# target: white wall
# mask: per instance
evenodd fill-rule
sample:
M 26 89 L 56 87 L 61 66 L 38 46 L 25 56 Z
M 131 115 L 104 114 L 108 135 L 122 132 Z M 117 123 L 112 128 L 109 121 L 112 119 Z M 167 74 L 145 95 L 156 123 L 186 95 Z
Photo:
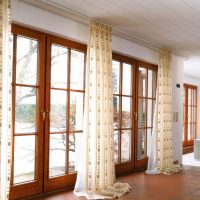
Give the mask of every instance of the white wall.
M 173 148 L 174 160 L 178 160 L 180 164 L 181 162 L 182 164 L 182 137 L 183 113 L 183 93 L 184 69 L 184 60 L 181 58 L 174 56 L 173 55 L 172 62 L 172 96 L 173 108 L 172 106 L 173 112 L 178 112 L 178 122 L 173 122 L 172 130 L 173 136 Z M 178 88 L 177 89 L 176 84 L 180 84 L 180 88 Z
M 184 75 L 184 83 L 185 83 L 197 86 L 197 138 L 200 138 L 200 125 L 199 121 L 200 117 L 200 79 L 196 78 L 186 75 Z
M 17 23 L 41 30 L 45 32 L 51 33 L 62 36 L 62 37 L 67 38 L 87 44 L 89 33 L 89 27 L 83 24 L 61 16 L 55 14 L 38 8 L 24 3 L 17 0 L 12 0 L 12 4 L 11 9 L 12 20 Z M 158 52 L 154 50 L 145 47 L 128 41 L 117 36 L 113 36 L 112 40 L 113 50 L 125 54 L 145 60 L 152 63 L 157 64 L 158 62 Z
M 64 17 L 55 14 L 38 8 L 24 3 L 17 0 L 12 0 L 11 11 L 12 18 L 13 22 L 17 23 L 50 33 L 84 43 L 87 43 L 89 32 L 89 28 L 88 26 Z M 112 42 L 114 51 L 147 61 L 151 63 L 158 64 L 158 52 L 149 48 L 139 45 L 117 36 L 113 35 Z M 182 104 L 178 103 L 177 100 L 181 100 L 182 96 L 182 88 L 178 90 L 175 86 L 175 83 L 179 82 L 182 86 L 183 63 L 183 59 L 179 57 L 172 56 L 173 80 L 173 110 L 179 113 L 179 119 L 182 119 Z M 181 136 L 182 120 L 178 120 L 180 121 L 173 124 L 173 138 L 174 156 L 174 160 L 178 160 L 181 161 L 182 153 L 181 149 L 182 147 L 181 140 L 182 142 Z

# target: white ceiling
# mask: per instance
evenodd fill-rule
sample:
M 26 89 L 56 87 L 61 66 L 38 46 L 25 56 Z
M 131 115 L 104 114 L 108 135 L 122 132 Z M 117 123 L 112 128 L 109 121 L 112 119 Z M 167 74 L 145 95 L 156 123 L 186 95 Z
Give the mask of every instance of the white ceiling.
M 200 78 L 200 0 L 20 0 L 50 11 L 82 22 L 83 23 L 89 23 L 89 21 L 94 20 L 101 22 L 108 25 L 112 26 L 116 33 L 122 37 L 127 38 L 133 41 L 155 48 L 161 47 L 170 49 L 175 54 L 189 59 L 185 62 L 184 73 L 190 76 Z
M 186 57 L 200 56 L 200 0 L 36 0 L 22 0 L 27 2 L 48 10 L 48 9 L 54 12 L 69 15 L 69 12 L 77 14 L 83 18 L 91 18 L 112 26 L 116 29 L 126 33 L 134 38 L 139 38 L 147 43 L 161 47 L 169 48 L 174 54 Z

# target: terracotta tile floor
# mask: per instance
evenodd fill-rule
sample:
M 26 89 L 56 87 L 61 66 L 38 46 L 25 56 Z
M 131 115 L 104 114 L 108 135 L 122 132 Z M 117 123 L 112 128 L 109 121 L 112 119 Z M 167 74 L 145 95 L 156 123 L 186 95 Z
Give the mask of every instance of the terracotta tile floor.
M 119 200 L 200 200 L 200 167 L 185 166 L 184 171 L 178 174 L 172 175 L 171 176 L 167 175 L 147 175 L 142 172 L 140 172 L 125 176 L 119 178 L 118 181 L 127 182 L 131 185 L 132 189 L 131 191 L 118 199 Z M 58 194 L 53 195 L 49 197 L 45 197 L 34 199 L 37 200 L 86 200 L 83 197 L 79 198 L 74 195 L 72 191 L 63 192 Z

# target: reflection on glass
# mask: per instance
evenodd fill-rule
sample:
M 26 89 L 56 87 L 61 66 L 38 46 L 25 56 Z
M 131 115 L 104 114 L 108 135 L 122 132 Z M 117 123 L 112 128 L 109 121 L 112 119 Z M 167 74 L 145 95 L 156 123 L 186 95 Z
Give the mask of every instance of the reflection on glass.
M 120 77 L 119 79 L 120 75 L 120 63 L 117 61 L 112 61 L 112 72 L 113 88 L 113 94 L 119 94 L 119 81 Z
M 194 120 L 194 107 L 192 105 L 191 110 L 191 121 L 193 124 Z
M 196 107 L 193 107 L 193 123 L 197 122 L 196 121 Z
M 15 116 L 15 133 L 32 133 L 37 131 L 36 122 L 36 90 L 35 88 L 27 87 L 18 87 L 17 85 L 16 89 Z
M 70 129 L 71 131 L 78 130 L 82 130 L 83 128 L 82 129 L 83 117 L 83 93 L 73 92 L 71 92 L 70 95 Z
M 122 97 L 122 128 L 130 128 L 131 126 L 131 118 L 132 120 L 131 115 L 131 98 L 127 97 Z
M 123 63 L 123 80 L 122 87 L 123 85 L 122 94 L 125 95 L 131 95 L 131 79 L 132 75 L 131 70 L 131 65 L 129 64 Z
M 21 36 L 17 36 L 17 52 L 16 75 L 16 82 L 22 84 L 36 85 L 37 83 L 37 75 L 38 55 L 38 42 L 35 40 L 26 38 Z
M 138 151 L 137 151 L 138 153 L 137 158 L 138 156 L 138 160 L 143 159 L 146 157 L 146 129 L 138 129 L 138 142 L 137 140 L 138 144 L 137 142 L 138 147 Z
M 114 131 L 114 157 L 115 163 L 118 163 L 119 161 L 119 132 L 118 131 Z
M 138 92 L 139 97 L 146 97 L 146 84 L 147 70 L 144 68 L 140 67 L 139 70 L 138 85 L 139 83 Z
M 191 123 L 189 124 L 188 125 L 188 140 L 192 140 L 195 139 L 196 131 L 196 123 Z
M 68 72 L 67 68 L 68 64 L 68 50 L 67 48 L 55 45 L 52 45 L 51 50 L 51 87 L 58 88 L 67 88 L 67 80 Z
M 191 117 L 192 107 L 190 106 L 188 106 L 188 123 L 191 123 L 192 115 Z
M 192 105 L 192 89 L 188 89 L 188 105 Z
M 51 90 L 51 94 L 50 109 L 50 131 L 53 132 L 57 132 L 66 131 L 67 127 L 67 93 L 66 91 L 58 90 Z
M 113 112 L 114 120 L 114 128 L 119 128 L 120 123 L 119 120 L 120 122 L 119 117 L 119 113 L 120 115 L 119 110 L 119 97 L 117 96 L 113 96 L 113 110 L 114 114 Z
M 196 101 L 197 96 L 196 98 L 196 90 L 193 90 L 194 96 L 194 104 L 192 104 L 196 106 L 197 102 Z
M 146 100 L 144 99 L 138 99 L 138 128 L 146 127 Z
M 126 162 L 131 160 L 131 131 L 129 130 L 124 130 L 123 132 L 122 130 L 121 139 L 121 162 Z
M 150 156 L 151 146 L 151 140 L 152 130 L 153 129 L 149 128 L 147 130 L 147 156 Z
M 153 98 L 157 97 L 156 96 L 156 71 L 150 70 L 148 70 L 148 97 Z
M 36 147 L 35 140 L 35 136 L 31 136 L 33 135 L 29 136 L 15 136 L 14 147 L 15 151 L 14 152 L 14 184 L 16 184 L 24 182 L 33 181 L 35 178 L 35 145 Z
M 80 158 L 78 156 L 78 152 L 80 151 L 79 147 L 80 149 L 82 138 L 82 133 L 76 133 L 74 134 L 70 134 L 69 139 L 69 172 L 71 173 L 77 171 L 78 163 L 76 162 L 78 162 Z
M 84 88 L 84 53 L 73 50 L 71 50 L 71 62 L 70 79 L 70 88 L 72 89 L 83 90 Z
M 67 137 L 66 139 L 66 134 L 51 134 L 50 137 L 49 155 L 49 177 L 59 176 L 60 175 L 64 175 L 66 170 L 66 143 Z
M 152 127 L 153 125 L 153 107 L 152 100 L 149 100 L 148 98 L 148 110 L 147 114 L 148 112 L 147 121 L 147 127 Z
M 191 124 L 188 124 L 188 140 L 191 140 L 192 138 L 191 128 Z

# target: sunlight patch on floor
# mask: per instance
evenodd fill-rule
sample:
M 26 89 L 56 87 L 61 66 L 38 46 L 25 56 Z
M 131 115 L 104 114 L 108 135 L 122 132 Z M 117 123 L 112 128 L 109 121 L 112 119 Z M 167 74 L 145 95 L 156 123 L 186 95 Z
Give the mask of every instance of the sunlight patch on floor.
M 200 168 L 200 160 L 195 160 L 194 157 L 194 153 L 191 153 L 183 155 L 182 163 L 183 165 L 194 166 L 199 166 Z

